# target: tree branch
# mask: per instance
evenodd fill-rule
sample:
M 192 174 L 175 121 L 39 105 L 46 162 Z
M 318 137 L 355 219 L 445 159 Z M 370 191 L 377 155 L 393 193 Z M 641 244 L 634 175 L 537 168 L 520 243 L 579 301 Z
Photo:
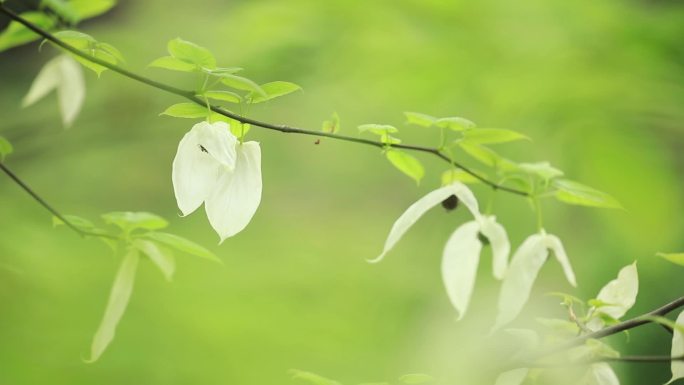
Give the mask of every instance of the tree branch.
M 7 175 L 36 201 L 53 215 L 59 219 L 68 227 L 77 233 L 82 236 L 92 236 L 118 240 L 119 238 L 113 235 L 102 233 L 93 232 L 81 229 L 66 218 L 59 212 L 42 198 L 2 162 L 0 162 L 0 169 Z
M 388 144 L 377 141 L 325 132 L 321 131 L 316 131 L 264 122 L 236 114 L 219 106 L 208 105 L 212 111 L 240 122 L 285 133 L 291 133 L 321 137 L 324 137 L 382 148 L 389 147 L 431 154 L 463 170 L 495 190 L 499 190 L 522 196 L 529 196 L 528 192 L 505 186 L 490 180 L 465 166 L 459 162 L 453 160 L 437 148 L 403 144 Z M 207 104 L 192 91 L 180 89 L 151 79 L 127 70 L 123 68 L 83 52 L 78 49 L 67 44 L 57 38 L 47 31 L 33 24 L 0 3 L 0 11 L 44 38 L 65 50 L 75 55 L 102 66 L 131 79 L 150 86 L 184 98 L 199 105 L 207 107 Z

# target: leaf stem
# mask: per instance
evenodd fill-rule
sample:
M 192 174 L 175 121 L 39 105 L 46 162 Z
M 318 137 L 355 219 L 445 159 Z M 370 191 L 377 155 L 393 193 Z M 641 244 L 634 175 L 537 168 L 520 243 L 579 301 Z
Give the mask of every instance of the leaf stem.
M 150 79 L 83 52 L 57 38 L 47 31 L 33 24 L 0 3 L 0 11 L 8 16 L 59 47 L 71 53 L 87 60 L 105 67 L 121 75 L 150 86 L 184 98 L 199 105 L 204 105 L 204 101 L 196 96 L 194 92 L 182 89 Z M 252 125 L 280 132 L 323 137 L 381 148 L 385 147 L 384 143 L 367 139 L 342 135 L 321 131 L 308 130 L 290 126 L 265 122 L 242 116 L 214 105 L 210 105 L 211 110 L 224 116 Z M 500 190 L 520 196 L 529 196 L 528 192 L 498 184 L 480 175 L 458 162 L 450 160 L 439 148 L 402 144 L 389 144 L 390 147 L 431 154 L 463 170 L 495 190 Z

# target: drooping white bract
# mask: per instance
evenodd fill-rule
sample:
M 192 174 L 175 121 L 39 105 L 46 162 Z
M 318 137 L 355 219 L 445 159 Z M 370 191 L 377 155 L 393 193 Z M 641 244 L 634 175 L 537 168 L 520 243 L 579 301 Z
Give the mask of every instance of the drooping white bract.
M 55 89 L 57 90 L 61 115 L 64 127 L 70 127 L 81 109 L 85 96 L 85 89 L 83 73 L 80 65 L 71 57 L 67 55 L 60 55 L 47 62 L 38 74 L 31 86 L 29 91 L 22 101 L 22 106 L 26 107 L 31 105 L 45 96 L 50 92 Z
M 388 251 L 392 249 L 400 239 L 425 213 L 454 194 L 463 205 L 476 217 L 479 215 L 478 202 L 468 187 L 459 182 L 456 182 L 440 188 L 429 193 L 411 205 L 397 220 L 390 231 L 382 252 L 378 257 L 368 261 L 374 263 L 380 262 L 384 257 Z
M 253 141 L 242 143 L 230 132 L 229 125 L 224 122 L 202 122 L 195 125 L 181 140 L 173 164 L 172 180 L 178 206 L 184 216 L 193 212 L 204 203 L 208 219 L 222 241 L 236 234 L 245 228 L 250 221 L 259 206 L 262 191 L 261 168 L 261 155 L 259 143 Z
M 607 284 L 601 289 L 596 299 L 603 304 L 599 307 L 593 307 L 589 310 L 594 316 L 586 325 L 589 330 L 596 331 L 604 327 L 605 323 L 599 315 L 602 314 L 606 315 L 613 319 L 620 319 L 635 303 L 639 286 L 636 262 L 622 268 L 618 274 L 618 277 Z
M 548 234 L 543 230 L 527 238 L 521 245 L 514 254 L 502 284 L 498 305 L 498 314 L 494 329 L 495 330 L 512 321 L 520 312 L 527 301 L 539 271 L 549 255 L 551 250 L 561 265 L 567 280 L 572 286 L 576 286 L 575 276 L 566 253 L 560 240 L 557 236 Z
M 620 385 L 619 379 L 611 367 L 607 363 L 603 362 L 604 363 L 595 363 L 590 366 L 589 369 L 582 380 L 581 378 L 580 384 L 585 385 Z
M 674 328 L 671 349 L 671 357 L 680 357 L 684 356 L 684 335 L 680 328 Z M 672 360 L 671 365 L 672 379 L 666 384 L 669 384 L 681 378 L 684 378 L 684 361 L 680 360 Z M 681 312 L 676 319 L 676 323 L 679 327 L 684 326 L 684 312 Z
M 493 274 L 498 279 L 503 279 L 507 268 L 507 262 L 510 249 L 510 244 L 504 228 L 496 221 L 494 216 L 485 216 L 478 213 L 475 221 L 467 222 L 456 229 L 447 242 L 443 252 L 442 267 L 442 276 L 449 299 L 459 314 L 459 320 L 463 317 L 468 307 L 476 279 L 476 275 L 480 257 L 480 253 L 483 246 L 480 235 L 486 237 L 492 249 L 493 257 Z

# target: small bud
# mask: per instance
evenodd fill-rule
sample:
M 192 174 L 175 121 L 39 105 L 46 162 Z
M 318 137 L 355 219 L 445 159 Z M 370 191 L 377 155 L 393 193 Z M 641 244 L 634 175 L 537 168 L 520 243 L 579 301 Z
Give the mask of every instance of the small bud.
M 488 246 L 490 243 L 489 239 L 483 234 L 480 232 L 478 232 L 478 239 L 484 246 Z
M 457 208 L 458 206 L 459 201 L 456 195 L 451 195 L 443 201 L 442 201 L 441 205 L 448 211 L 451 211 Z

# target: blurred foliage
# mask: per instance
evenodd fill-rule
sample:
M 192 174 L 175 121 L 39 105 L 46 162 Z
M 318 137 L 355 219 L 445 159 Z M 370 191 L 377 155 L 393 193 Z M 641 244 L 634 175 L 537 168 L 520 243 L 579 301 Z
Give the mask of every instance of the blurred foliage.
M 299 0 L 207 1 L 190 2 L 123 1 L 109 13 L 81 24 L 81 30 L 122 50 L 128 67 L 183 87 L 195 80 L 144 67 L 166 53 L 166 41 L 178 36 L 212 49 L 218 62 L 245 68 L 244 74 L 262 83 L 277 78 L 295 82 L 305 89 L 277 103 L 255 106 L 249 114 L 263 119 L 316 129 L 336 110 L 344 124 L 341 133 L 354 134 L 353 127 L 372 121 L 401 126 L 404 142 L 434 145 L 440 140 L 418 127 L 404 127 L 403 111 L 420 111 L 433 116 L 466 116 L 484 127 L 513 129 L 534 139 L 510 144 L 502 153 L 531 162 L 550 160 L 571 178 L 610 193 L 622 203 L 626 211 L 601 211 L 549 203 L 544 207 L 547 229 L 562 237 L 578 276 L 577 297 L 591 298 L 621 267 L 638 259 L 642 287 L 631 315 L 639 314 L 682 294 L 684 270 L 655 256 L 656 251 L 684 251 L 683 199 L 684 143 L 684 6 L 675 1 L 531 2 L 418 0 L 360 2 Z M 313 139 L 253 129 L 249 135 L 263 144 L 264 198 L 248 230 L 212 249 L 226 264 L 221 268 L 191 259 L 179 260 L 175 281 L 169 285 L 150 263 L 141 264 L 135 292 L 112 345 L 99 362 L 89 366 L 82 362 L 100 317 L 119 261 L 103 244 L 50 228 L 50 216 L 5 178 L 0 187 L 0 384 L 117 384 L 133 380 L 147 384 L 289 384 L 288 368 L 303 368 L 346 383 L 391 379 L 408 372 L 429 373 L 449 383 L 486 383 L 489 340 L 482 337 L 491 325 L 498 288 L 483 265 L 469 315 L 458 324 L 438 277 L 442 245 L 466 213 L 431 212 L 381 265 L 368 265 L 364 260 L 377 254 L 393 220 L 410 202 L 439 184 L 444 165 L 422 156 L 427 170 L 419 189 L 381 158 L 379 151 L 323 138 L 317 147 Z M 106 72 L 99 78 L 87 72 L 88 96 L 82 113 L 69 131 L 60 128 L 54 97 L 22 111 L 19 106 L 36 72 L 56 51 L 35 44 L 0 53 L 0 134 L 15 146 L 8 163 L 62 212 L 93 218 L 106 211 L 152 211 L 170 219 L 175 232 L 207 246 L 217 242 L 203 215 L 178 218 L 171 188 L 170 167 L 179 140 L 191 124 L 156 115 L 178 99 Z M 516 245 L 534 230 L 535 217 L 521 198 L 498 194 L 494 210 Z M 670 337 L 655 326 L 611 339 L 627 354 L 666 354 Z M 550 264 L 534 291 L 539 302 L 528 306 L 527 316 L 563 316 L 557 299 L 542 296 L 546 291 L 571 291 L 560 278 L 560 269 Z M 624 384 L 663 383 L 669 378 L 668 364 L 615 366 Z M 482 201 L 492 194 L 483 185 L 475 190 Z

